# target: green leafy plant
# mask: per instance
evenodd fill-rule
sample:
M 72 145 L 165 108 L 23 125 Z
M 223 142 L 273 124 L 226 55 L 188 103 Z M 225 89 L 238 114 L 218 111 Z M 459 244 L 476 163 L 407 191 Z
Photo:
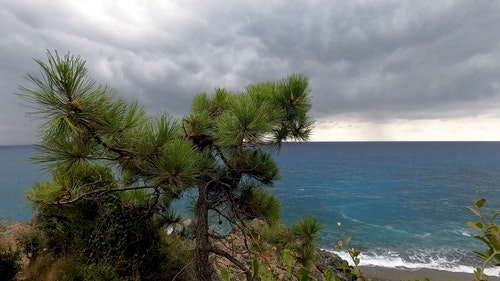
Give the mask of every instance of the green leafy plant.
M 337 224 L 341 240 L 339 240 L 337 245 L 338 249 L 347 251 L 354 265 L 352 270 L 350 271 L 350 275 L 352 280 L 362 281 L 365 279 L 364 278 L 359 266 L 360 262 L 360 258 L 359 257 L 361 252 L 360 251 L 355 249 L 356 248 L 349 248 L 349 243 L 351 242 L 352 238 L 350 237 L 346 238 L 342 230 L 342 224 L 343 223 L 339 222 Z M 347 264 L 346 266 L 345 270 L 347 268 Z
M 473 229 L 480 231 L 482 233 L 474 237 L 484 243 L 487 247 L 484 252 L 474 251 L 478 257 L 484 261 L 482 265 L 476 268 L 475 272 L 476 280 L 479 281 L 488 280 L 484 273 L 484 269 L 491 264 L 496 266 L 500 266 L 500 226 L 493 221 L 500 215 L 500 212 L 493 213 L 489 219 L 483 212 L 483 207 L 486 202 L 486 199 L 479 199 L 474 201 L 474 206 L 467 206 L 466 208 L 479 218 L 480 222 L 468 222 L 467 225 Z

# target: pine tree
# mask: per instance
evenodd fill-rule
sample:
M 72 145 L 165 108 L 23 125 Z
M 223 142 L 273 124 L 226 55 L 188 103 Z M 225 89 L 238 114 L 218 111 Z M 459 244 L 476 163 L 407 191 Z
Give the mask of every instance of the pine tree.
M 264 187 L 271 186 L 278 177 L 278 169 L 270 154 L 280 148 L 283 141 L 289 139 L 301 141 L 307 140 L 311 132 L 312 120 L 308 113 L 311 106 L 307 78 L 299 75 L 292 75 L 276 83 L 271 82 L 248 86 L 245 92 L 235 95 L 223 89 L 217 89 L 213 95 L 201 94 L 195 97 L 190 115 L 183 119 L 185 137 L 191 140 L 195 148 L 215 163 L 199 177 L 198 191 L 195 259 L 197 275 L 200 280 L 209 280 L 211 271 L 208 259 L 210 253 L 221 255 L 239 265 L 231 254 L 210 244 L 208 215 L 214 214 L 233 225 L 244 225 L 253 218 L 258 218 L 271 223 L 279 219 L 279 201 L 265 191 Z
M 220 223 L 225 222 L 232 226 L 244 229 L 249 221 L 257 218 L 270 224 L 279 221 L 279 201 L 266 191 L 278 179 L 279 171 L 271 156 L 280 149 L 284 140 L 305 141 L 310 137 L 313 121 L 308 112 L 311 108 L 310 91 L 307 78 L 301 75 L 291 75 L 280 81 L 250 85 L 241 93 L 232 93 L 224 89 L 216 89 L 213 95 L 203 93 L 194 97 L 191 112 L 179 123 L 165 114 L 149 118 L 142 107 L 135 102 L 129 103 L 118 97 L 111 87 L 98 84 L 88 76 L 84 61 L 80 57 L 47 52 L 48 63 L 36 60 L 41 69 L 40 75 L 28 74 L 29 87 L 21 87 L 19 95 L 31 110 L 30 115 L 45 121 L 41 126 L 41 140 L 37 145 L 38 155 L 35 160 L 51 171 L 56 171 L 53 182 L 37 185 L 29 194 L 30 199 L 40 206 L 74 204 L 83 201 L 95 201 L 110 196 L 130 206 L 138 207 L 145 212 L 171 219 L 170 201 L 181 197 L 186 190 L 197 189 L 195 267 L 198 280 L 211 280 L 212 272 L 209 261 L 210 253 L 223 256 L 245 271 L 247 267 L 231 253 L 215 246 L 216 233 L 209 231 L 210 217 L 217 217 Z
M 159 257 L 157 246 L 162 236 L 158 233 L 162 226 L 178 219 L 169 207 L 172 199 L 180 196 L 184 190 L 195 185 L 203 160 L 190 141 L 183 139 L 181 127 L 176 121 L 166 115 L 151 117 L 146 116 L 144 109 L 135 102 L 127 103 L 123 98 L 117 98 L 114 89 L 105 85 L 99 85 L 88 76 L 84 61 L 79 57 L 68 54 L 63 56 L 48 52 L 47 63 L 36 59 L 41 70 L 39 74 L 27 74 L 29 86 L 21 87 L 19 95 L 30 110 L 29 116 L 43 120 L 40 129 L 40 142 L 36 144 L 37 154 L 34 160 L 53 174 L 47 182 L 37 183 L 26 195 L 34 203 L 36 224 L 49 238 L 49 252 L 57 256 L 75 254 L 91 264 L 96 263 L 111 264 L 121 276 L 130 276 L 137 271 L 147 273 L 148 277 L 143 276 L 143 280 L 162 280 L 152 277 L 162 269 L 155 268 L 158 262 L 149 259 L 154 252 Z

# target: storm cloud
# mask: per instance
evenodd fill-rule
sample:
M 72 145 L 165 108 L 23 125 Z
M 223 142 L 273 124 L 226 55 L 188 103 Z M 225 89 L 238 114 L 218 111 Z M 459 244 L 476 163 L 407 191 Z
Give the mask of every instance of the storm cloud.
M 17 86 L 27 84 L 23 79 L 24 74 L 38 71 L 33 58 L 45 59 L 46 51 L 70 52 L 85 59 L 90 73 L 97 81 L 113 86 L 121 96 L 140 102 L 152 113 L 165 111 L 178 118 L 189 112 L 192 97 L 199 92 L 212 92 L 217 86 L 240 92 L 247 84 L 280 79 L 291 73 L 301 73 L 309 76 L 313 99 L 312 116 L 318 120 L 315 140 L 358 140 L 441 139 L 443 131 L 453 130 L 459 139 L 500 140 L 500 132 L 495 123 L 500 120 L 500 33 L 496 30 L 500 23 L 500 4 L 496 1 L 272 1 L 62 1 L 21 0 L 0 2 L 0 144 L 30 143 L 36 140 L 36 123 L 24 117 L 26 109 L 18 106 Z

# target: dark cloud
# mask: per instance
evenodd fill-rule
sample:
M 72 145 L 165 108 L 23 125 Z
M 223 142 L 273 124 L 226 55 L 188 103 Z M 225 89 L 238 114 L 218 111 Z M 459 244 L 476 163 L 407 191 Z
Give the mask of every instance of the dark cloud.
M 0 108 L 0 143 L 23 142 L 34 139 L 34 124 L 23 119 L 24 109 L 16 106 L 20 100 L 13 94 L 26 72 L 37 71 L 32 58 L 44 58 L 46 50 L 69 51 L 86 59 L 89 70 L 96 80 L 113 86 L 127 99 L 138 99 L 151 113 L 166 111 L 178 117 L 188 112 L 192 97 L 199 92 L 210 92 L 218 86 L 238 91 L 250 83 L 279 79 L 291 73 L 302 73 L 309 76 L 313 93 L 313 116 L 329 124 L 349 115 L 352 120 L 368 121 L 386 125 L 401 119 L 409 120 L 476 117 L 494 112 L 500 101 L 500 41 L 495 28 L 500 25 L 500 5 L 495 1 L 240 1 L 138 1 L 130 0 L 118 2 L 88 1 L 43 1 L 22 0 L 0 3 L 0 77 L 2 102 Z

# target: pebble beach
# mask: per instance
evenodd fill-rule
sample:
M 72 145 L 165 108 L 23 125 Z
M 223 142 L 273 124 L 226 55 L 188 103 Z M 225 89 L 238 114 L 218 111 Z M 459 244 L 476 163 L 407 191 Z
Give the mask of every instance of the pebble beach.
M 473 273 L 452 272 L 432 269 L 423 269 L 413 270 L 392 268 L 378 267 L 366 266 L 361 268 L 365 278 L 368 280 L 377 281 L 409 281 L 418 280 L 423 281 L 424 278 L 427 278 L 431 281 L 474 281 L 475 277 Z M 488 276 L 488 281 L 500 281 L 500 277 Z

